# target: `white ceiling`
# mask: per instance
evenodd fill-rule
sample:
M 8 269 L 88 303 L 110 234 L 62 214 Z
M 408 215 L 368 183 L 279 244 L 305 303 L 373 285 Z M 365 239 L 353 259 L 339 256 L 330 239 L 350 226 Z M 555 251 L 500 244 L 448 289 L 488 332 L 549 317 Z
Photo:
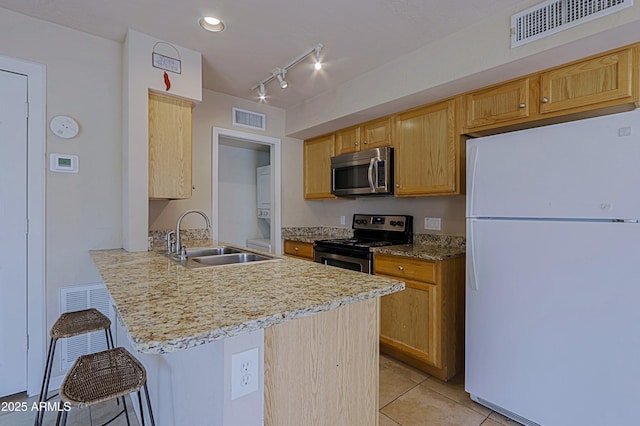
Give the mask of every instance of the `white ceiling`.
M 325 47 L 322 52 L 324 67 L 321 71 L 313 71 L 311 59 L 296 66 L 287 74 L 288 88 L 283 90 L 274 82 L 267 85 L 267 104 L 284 108 L 289 108 L 447 35 L 496 13 L 503 8 L 521 4 L 523 10 L 532 0 L 322 0 L 218 0 L 0 0 L 1 7 L 119 42 L 123 42 L 127 28 L 203 53 L 203 88 L 257 101 L 257 93 L 249 90 L 268 76 L 275 67 L 282 67 L 318 43 L 323 43 Z M 198 19 L 204 15 L 215 15 L 226 23 L 226 29 L 220 33 L 210 33 L 197 26 Z

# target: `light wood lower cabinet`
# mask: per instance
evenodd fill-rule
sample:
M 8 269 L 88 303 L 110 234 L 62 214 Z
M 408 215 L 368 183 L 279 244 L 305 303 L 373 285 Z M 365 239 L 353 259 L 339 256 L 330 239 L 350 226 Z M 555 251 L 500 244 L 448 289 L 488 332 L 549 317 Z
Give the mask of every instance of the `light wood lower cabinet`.
M 404 291 L 381 297 L 381 320 L 380 343 L 382 352 L 409 364 L 442 380 L 448 380 L 463 368 L 464 358 L 464 258 L 430 261 L 398 256 L 375 254 L 374 261 L 374 274 L 403 280 L 407 286 Z
M 307 260 L 313 261 L 314 258 L 313 243 L 309 243 L 296 241 L 292 240 L 284 240 L 284 253 L 285 255 Z

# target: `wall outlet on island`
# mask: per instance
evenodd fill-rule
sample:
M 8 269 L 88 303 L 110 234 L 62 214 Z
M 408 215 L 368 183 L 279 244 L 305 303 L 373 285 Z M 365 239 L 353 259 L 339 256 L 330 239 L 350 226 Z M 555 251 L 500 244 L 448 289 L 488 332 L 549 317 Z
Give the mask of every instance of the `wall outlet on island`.
M 231 399 L 234 400 L 250 393 L 258 391 L 259 385 L 259 350 L 257 347 L 252 349 L 231 355 Z
M 346 225 L 346 217 L 343 215 L 341 215 L 340 218 L 340 225 Z
M 425 217 L 424 220 L 424 225 L 425 229 L 430 230 L 441 230 L 441 218 L 433 218 Z

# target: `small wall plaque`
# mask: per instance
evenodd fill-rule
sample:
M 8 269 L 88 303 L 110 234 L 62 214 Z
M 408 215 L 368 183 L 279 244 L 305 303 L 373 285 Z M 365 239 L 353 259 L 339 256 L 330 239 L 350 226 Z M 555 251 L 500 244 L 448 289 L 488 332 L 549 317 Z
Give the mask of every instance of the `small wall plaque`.
M 173 72 L 181 75 L 181 60 L 179 59 L 173 58 L 154 52 L 152 54 L 152 66 L 167 71 Z

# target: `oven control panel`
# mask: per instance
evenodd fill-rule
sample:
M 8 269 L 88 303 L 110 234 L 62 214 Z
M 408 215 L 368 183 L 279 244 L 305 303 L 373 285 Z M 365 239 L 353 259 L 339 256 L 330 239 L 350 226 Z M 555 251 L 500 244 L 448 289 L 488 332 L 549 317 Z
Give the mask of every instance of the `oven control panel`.
M 408 216 L 394 215 L 377 215 L 355 214 L 353 220 L 353 229 L 368 229 L 372 230 L 395 231 L 403 232 L 407 229 L 408 221 L 412 219 Z

